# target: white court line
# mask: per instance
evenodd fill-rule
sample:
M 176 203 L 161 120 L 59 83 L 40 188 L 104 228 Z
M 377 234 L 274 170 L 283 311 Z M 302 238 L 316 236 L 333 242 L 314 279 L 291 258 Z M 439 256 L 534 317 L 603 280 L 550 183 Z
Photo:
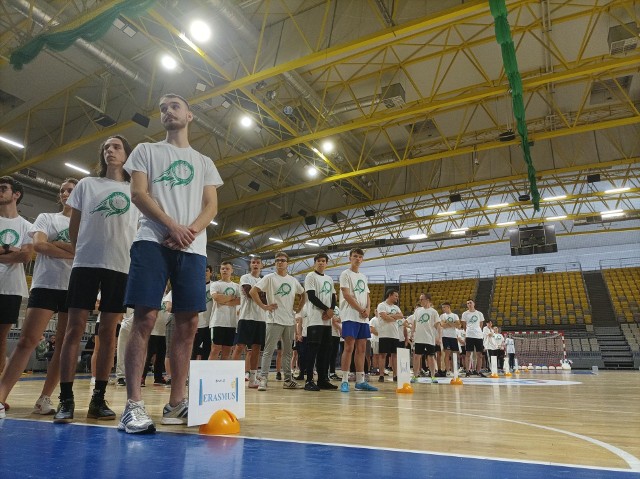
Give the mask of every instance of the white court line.
M 433 412 L 473 417 L 517 424 L 528 426 L 563 434 L 592 443 L 605 449 L 624 460 L 629 466 L 631 471 L 640 472 L 640 460 L 631 454 L 611 444 L 592 438 L 588 436 L 557 428 L 521 421 L 484 415 L 429 409 L 423 409 L 422 412 Z M 399 406 L 369 405 L 369 407 L 376 408 L 382 408 L 412 410 L 412 408 Z M 558 463 L 552 463 L 532 461 L 531 463 L 539 464 L 556 464 L 573 467 L 581 467 L 590 468 L 588 466 L 575 465 Z M 493 459 L 514 462 L 527 462 L 523 461 L 503 458 L 493 458 Z M 459 455 L 459 457 L 468 457 L 486 459 L 492 459 L 488 457 Z M 275 402 L 270 404 L 289 405 L 289 403 L 281 403 Z M 372 447 L 374 449 L 384 449 L 386 448 Z M 431 454 L 441 454 L 432 452 L 424 452 Z M 407 450 L 406 452 L 423 452 Z M 405 450 L 398 449 L 400 452 Z M 367 447 L 365 446 L 356 446 L 359 447 Z M 627 471 L 625 469 L 620 470 Z

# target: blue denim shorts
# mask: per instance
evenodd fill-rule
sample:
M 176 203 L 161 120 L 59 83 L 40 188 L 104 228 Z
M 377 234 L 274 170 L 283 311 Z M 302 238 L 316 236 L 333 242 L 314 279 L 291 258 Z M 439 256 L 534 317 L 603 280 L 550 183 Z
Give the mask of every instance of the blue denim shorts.
M 356 339 L 368 339 L 371 337 L 369 325 L 370 324 L 351 321 L 346 321 L 342 323 L 342 338 L 353 337 Z
M 167 280 L 170 280 L 172 288 L 172 312 L 201 312 L 206 310 L 206 284 L 205 280 L 206 256 L 171 249 L 153 241 L 137 241 L 132 244 L 130 253 L 131 262 L 125 297 L 125 305 L 132 307 L 140 306 L 160 310 Z

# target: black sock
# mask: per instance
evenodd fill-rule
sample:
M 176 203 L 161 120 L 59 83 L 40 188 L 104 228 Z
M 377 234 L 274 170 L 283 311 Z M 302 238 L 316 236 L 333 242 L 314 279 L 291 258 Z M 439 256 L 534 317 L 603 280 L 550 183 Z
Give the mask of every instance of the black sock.
M 60 400 L 62 401 L 68 399 L 72 399 L 74 398 L 73 389 L 73 381 L 71 382 L 61 382 L 60 385 Z
M 108 381 L 104 381 L 96 380 L 94 389 L 93 394 L 93 396 L 95 396 L 103 398 L 105 394 Z

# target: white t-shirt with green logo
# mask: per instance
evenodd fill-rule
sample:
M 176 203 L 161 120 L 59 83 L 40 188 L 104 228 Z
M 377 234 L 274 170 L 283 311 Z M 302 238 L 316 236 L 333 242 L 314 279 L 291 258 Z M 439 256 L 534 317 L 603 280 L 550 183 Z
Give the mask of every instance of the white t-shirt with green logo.
M 333 318 L 331 322 L 332 328 L 332 337 L 342 337 L 338 328 L 334 326 L 333 320 Z M 334 309 L 334 318 L 339 319 L 340 317 L 340 311 L 339 307 L 336 306 Z
M 13 218 L 8 218 L 0 216 L 0 245 L 7 244 L 17 248 L 21 248 L 23 244 L 32 244 L 32 238 L 27 234 L 33 225 L 20 216 Z M 0 294 L 7 295 L 18 295 L 24 297 L 28 297 L 28 290 L 26 280 L 24 265 L 23 263 L 6 264 L 0 262 Z
M 342 292 L 342 288 L 347 288 L 355 298 L 358 303 L 363 309 L 367 306 L 367 302 L 369 293 L 367 278 L 364 274 L 353 272 L 350 268 L 341 273 L 340 278 L 340 300 L 339 304 L 342 323 L 349 321 L 364 323 L 368 323 L 368 318 L 361 318 L 358 310 L 354 309 L 344 298 Z
M 235 305 L 231 306 L 225 305 L 218 305 L 214 299 L 213 304 L 210 326 L 213 327 L 228 327 L 237 328 L 237 310 Z M 237 298 L 240 298 L 239 284 L 232 282 L 220 281 L 210 282 L 210 293 L 212 297 L 215 294 L 220 294 Z
M 444 313 L 440 316 L 440 320 L 443 325 L 442 332 L 442 337 L 453 338 L 457 338 L 455 324 L 459 319 L 458 315 L 454 313 Z M 445 324 L 452 326 L 447 328 L 444 327 Z
M 156 143 L 141 143 L 133 150 L 124 167 L 127 172 L 140 171 L 147 175 L 149 184 L 149 193 L 167 215 L 181 225 L 188 226 L 198 217 L 202 210 L 203 190 L 205 186 L 221 186 L 223 182 L 212 160 L 190 147 L 180 148 L 163 141 Z M 142 215 L 136 241 L 146 240 L 161 243 L 168 237 L 168 231 L 165 226 Z M 182 251 L 206 256 L 206 229 L 199 233 L 194 242 Z
M 386 321 L 379 315 L 384 312 L 390 315 L 396 314 L 401 312 L 399 307 L 394 304 L 388 304 L 385 300 L 378 305 L 376 310 L 379 321 L 378 331 L 379 333 L 378 338 L 390 338 L 399 339 L 399 335 L 400 335 L 398 326 L 403 324 L 404 319 L 400 320 Z M 404 341 L 404 335 L 402 337 Z
M 267 301 L 268 304 L 277 304 L 277 310 L 267 313 L 267 323 L 273 323 L 288 326 L 295 326 L 294 302 L 295 303 L 295 294 L 304 294 L 304 289 L 300 283 L 291 275 L 281 276 L 276 273 L 271 273 L 260 279 L 256 285 L 257 288 L 266 293 Z
M 375 316 L 370 319 L 369 323 L 370 327 L 373 327 L 379 332 L 380 323 L 382 320 L 376 316 Z M 379 337 L 371 332 L 370 343 L 375 343 L 379 342 Z
M 210 326 L 212 316 L 213 302 L 211 295 L 210 288 L 210 283 L 206 283 L 206 310 L 198 313 L 198 329 L 208 327 Z
M 240 294 L 240 308 L 239 319 L 246 320 L 260 321 L 262 322 L 266 321 L 266 312 L 259 307 L 247 293 L 241 288 L 245 285 L 249 285 L 251 287 L 255 286 L 261 278 L 260 277 L 256 277 L 249 273 L 241 275 L 240 282 L 241 289 Z
M 307 274 L 305 278 L 304 285 L 305 291 L 313 290 L 318 299 L 329 308 L 331 307 L 332 297 L 335 292 L 334 286 L 332 278 L 327 275 L 320 275 L 314 271 Z M 331 320 L 322 321 L 323 310 L 313 305 L 308 299 L 306 307 L 308 316 L 307 322 L 308 326 L 331 326 Z
M 463 312 L 462 315 L 461 321 L 466 323 L 466 337 L 468 338 L 483 339 L 483 332 L 480 324 L 484 322 L 484 317 L 482 312 L 476 310 L 472 312 L 468 311 Z
M 74 260 L 73 267 L 81 267 L 102 268 L 128 274 L 130 262 L 130 248 L 135 235 L 139 216 L 139 211 L 131 201 L 130 194 L 130 184 L 105 178 L 87 177 L 79 181 L 69 197 L 67 204 L 73 208 L 81 212 L 81 216 Z
M 415 326 L 414 341 L 415 343 L 435 345 L 438 334 L 437 325 L 439 318 L 438 312 L 434 308 L 430 307 L 428 308 L 420 307 L 414 312 Z
M 31 288 L 44 288 L 58 290 L 67 290 L 73 261 L 73 259 L 66 259 L 56 258 L 41 254 L 37 254 L 36 258 L 31 286 Z M 41 213 L 36 219 L 28 234 L 32 239 L 37 232 L 44 233 L 47 237 L 48 242 L 52 242 L 56 241 L 61 242 L 70 243 L 69 234 L 69 218 L 61 213 Z

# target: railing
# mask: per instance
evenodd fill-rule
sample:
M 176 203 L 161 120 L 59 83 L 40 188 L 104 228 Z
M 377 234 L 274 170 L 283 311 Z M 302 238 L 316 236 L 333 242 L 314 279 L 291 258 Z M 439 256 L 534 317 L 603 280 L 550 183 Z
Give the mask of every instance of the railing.
M 636 267 L 640 267 L 640 257 L 630 257 L 632 258 L 627 258 L 604 260 L 599 260 L 600 270 L 607 269 L 617 268 Z
M 506 276 L 521 275 L 534 274 L 542 272 L 548 273 L 549 272 L 582 272 L 581 264 L 577 262 L 570 262 L 568 263 L 554 263 L 534 265 L 505 267 L 496 268 L 494 272 L 494 278 L 501 276 Z M 540 268 L 545 268 L 541 272 Z
M 398 280 L 400 284 L 405 283 L 423 282 L 442 281 L 465 279 L 479 279 L 480 275 L 479 270 L 463 270 L 461 271 L 456 271 L 440 273 L 413 274 L 407 275 L 400 275 Z

